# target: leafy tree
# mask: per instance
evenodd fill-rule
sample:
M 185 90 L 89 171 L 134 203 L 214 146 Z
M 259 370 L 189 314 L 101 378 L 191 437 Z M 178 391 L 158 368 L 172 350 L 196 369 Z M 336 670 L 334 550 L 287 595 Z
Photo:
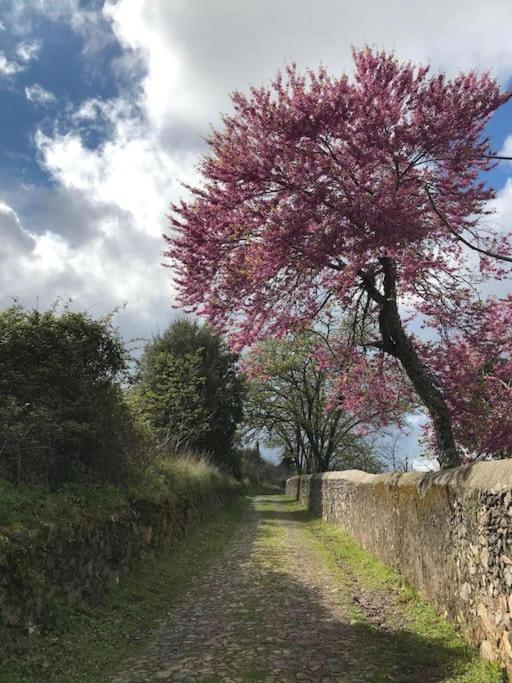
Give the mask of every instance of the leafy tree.
M 132 424 L 133 420 L 124 400 L 121 386 L 127 367 L 127 355 L 110 316 L 96 321 L 87 314 L 65 309 L 59 313 L 56 305 L 44 312 L 23 309 L 19 304 L 0 312 L 0 476 L 16 483 L 38 483 L 53 489 L 66 482 L 85 477 L 119 482 L 126 476 L 133 450 L 137 448 L 138 433 Z
M 235 367 L 237 356 L 227 351 L 222 341 L 209 327 L 185 320 L 178 320 L 170 325 L 168 329 L 147 345 L 140 362 L 140 369 L 134 387 L 134 400 L 152 428 L 156 430 L 161 446 L 176 451 L 183 448 L 210 453 L 215 463 L 233 470 L 237 471 L 237 459 L 232 447 L 236 427 L 242 416 L 243 385 Z
M 199 440 L 203 439 L 208 432 L 210 416 L 204 404 L 203 390 L 205 385 L 205 377 L 201 374 L 202 362 L 202 348 L 176 357 L 163 350 L 153 353 L 150 377 L 146 376 L 146 381 L 140 382 L 132 395 L 135 404 L 147 420 L 149 425 L 156 433 L 161 448 L 176 452 L 190 448 Z
M 366 421 L 361 415 L 347 414 L 333 398 L 328 377 L 315 358 L 314 352 L 318 350 L 317 336 L 311 333 L 298 335 L 288 339 L 270 340 L 260 344 L 247 356 L 244 364 L 249 376 L 245 413 L 245 426 L 248 433 L 265 435 L 267 446 L 282 448 L 285 462 L 292 461 L 297 472 L 319 472 L 337 469 L 348 469 L 356 467 L 377 472 L 380 468 L 378 462 L 371 454 L 371 450 L 356 430 Z
M 494 194 L 479 178 L 496 163 L 484 128 L 495 110 L 510 98 L 488 74 L 466 73 L 449 80 L 443 74 L 431 75 L 428 67 L 399 63 L 394 56 L 365 49 L 354 52 L 355 76 L 330 77 L 324 69 L 301 76 L 293 66 L 268 86 L 233 95 L 234 115 L 224 117 L 224 127 L 210 138 L 211 155 L 202 162 L 203 187 L 192 189 L 193 199 L 174 207 L 175 234 L 168 238 L 170 256 L 175 266 L 183 305 L 207 315 L 214 324 L 227 330 L 238 346 L 312 324 L 329 303 L 338 306 L 353 322 L 353 334 L 338 343 L 338 354 L 353 381 L 345 383 L 344 400 L 348 410 L 364 401 L 386 414 L 385 394 L 403 390 L 402 373 L 430 414 L 438 457 L 443 467 L 460 463 L 459 443 L 472 441 L 466 425 L 473 425 L 488 454 L 512 444 L 510 421 L 497 442 L 485 438 L 487 423 L 499 421 L 504 404 L 510 406 L 510 348 L 488 327 L 482 340 L 479 336 L 486 315 L 473 315 L 476 286 L 487 278 L 502 277 L 512 261 L 510 237 L 497 234 L 479 221 Z M 478 432 L 479 402 L 465 404 L 467 388 L 471 393 L 483 380 L 489 417 Z M 438 334 L 434 343 L 425 346 L 408 327 L 413 313 Z M 508 299 L 480 303 L 482 310 L 500 310 L 503 325 L 512 323 L 512 301 Z M 487 371 L 487 354 L 499 354 L 498 368 L 502 384 Z M 457 363 L 476 339 L 478 351 L 466 370 Z M 461 311 L 469 311 L 469 326 L 462 321 Z
M 458 321 L 450 321 L 450 330 L 446 330 L 447 325 L 439 325 L 439 333 L 443 339 L 443 344 L 421 343 L 420 349 L 450 400 L 450 407 L 455 417 L 454 430 L 465 463 L 474 459 L 503 458 L 512 457 L 512 295 L 500 300 L 478 301 L 468 304 L 459 312 Z M 427 434 L 427 442 L 432 440 L 432 434 Z

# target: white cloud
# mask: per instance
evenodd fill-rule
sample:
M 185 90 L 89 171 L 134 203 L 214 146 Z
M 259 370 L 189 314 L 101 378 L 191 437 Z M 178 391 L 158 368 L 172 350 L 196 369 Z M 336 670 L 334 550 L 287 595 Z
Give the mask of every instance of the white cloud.
M 21 43 L 16 47 L 16 53 L 18 57 L 22 63 L 26 64 L 34 60 L 38 55 L 40 51 L 41 47 L 41 43 L 38 41 L 31 42 L 27 42 Z
M 18 215 L 11 207 L 0 200 L 0 254 L 4 257 L 7 255 L 11 257 L 16 254 L 24 254 L 31 251 L 35 246 L 35 240 L 22 226 Z
M 58 298 L 71 298 L 80 310 L 92 308 L 99 316 L 126 302 L 128 306 L 122 317 L 124 321 L 123 330 L 127 336 L 141 335 L 166 324 L 170 317 L 170 292 L 165 275 L 159 265 L 161 245 L 159 237 L 141 235 L 129 214 L 121 214 L 107 207 L 92 214 L 99 224 L 86 240 L 77 243 L 67 235 L 58 234 L 56 230 L 65 227 L 58 222 L 70 220 L 69 207 L 76 205 L 88 210 L 79 190 L 69 189 L 64 197 L 64 211 L 60 213 L 54 207 L 52 230 L 46 230 L 40 234 L 30 234 L 22 226 L 18 216 L 10 206 L 0 203 L 0 257 L 2 264 L 0 271 L 0 306 L 6 306 L 14 297 L 31 307 L 37 300 L 43 308 Z
M 99 7 L 100 3 L 80 0 L 18 0 L 2 0 L 2 13 L 5 18 L 10 29 L 17 35 L 30 37 L 37 28 L 41 14 L 50 21 L 67 23 L 73 31 L 85 38 L 84 52 L 91 56 L 98 54 L 112 39 L 112 34 L 106 23 Z
M 512 134 L 507 136 L 501 149 L 498 153 L 499 156 L 506 156 L 511 158 L 511 159 L 504 162 L 508 165 L 512 164 L 512 139 Z
M 157 126 L 161 126 L 166 115 L 170 112 L 172 100 L 177 99 L 178 89 L 173 87 L 176 83 L 179 68 L 177 55 L 173 43 L 166 31 L 156 27 L 159 12 L 155 3 L 151 8 L 141 0 L 133 0 L 129 2 L 123 0 L 119 3 L 107 2 L 104 9 L 105 15 L 111 19 L 114 31 L 119 41 L 125 48 L 139 52 L 146 66 L 147 74 L 142 83 L 143 93 L 143 106 L 150 121 Z
M 75 109 L 70 114 L 69 118 L 71 123 L 77 125 L 78 130 L 84 125 L 94 128 L 98 128 L 110 131 L 113 137 L 116 135 L 116 131 L 120 131 L 122 124 L 128 123 L 133 128 L 141 125 L 142 123 L 137 113 L 133 102 L 127 97 L 121 97 L 108 100 L 103 100 L 99 98 L 90 98 L 84 101 Z
M 110 0 L 103 11 L 112 21 L 118 40 L 144 60 L 148 72 L 142 83 L 144 104 L 148 115 L 155 125 L 162 126 L 169 117 L 190 121 L 203 132 L 209 122 L 218 120 L 218 112 L 229 108 L 228 92 L 266 81 L 286 62 L 296 61 L 300 66 L 316 66 L 321 62 L 335 72 L 351 67 L 350 45 L 372 44 L 396 51 L 400 58 L 427 61 L 452 73 L 469 68 L 489 69 L 503 80 L 509 77 L 512 69 L 512 47 L 508 39 L 512 10 L 500 0 L 451 0 L 432 0 L 426 13 L 409 0 L 363 0 L 359 2 L 323 0 L 284 0 L 270 4 L 255 1 L 224 0 L 214 3 L 205 3 L 201 0 L 162 0 L 149 3 L 139 0 Z
M 8 58 L 3 51 L 0 51 L 0 75 L 8 76 L 12 76 L 17 73 L 24 71 L 28 67 L 29 63 L 35 59 L 40 49 L 40 44 L 37 40 L 36 42 L 26 43 L 21 43 L 16 46 L 15 51 L 17 59 Z M 3 25 L 1 30 L 5 28 Z
M 496 233 L 502 233 L 507 234 L 512 233 L 512 177 L 508 177 L 503 187 L 497 193 L 495 200 L 493 200 L 490 208 L 495 212 L 482 221 L 483 225 Z M 497 288 L 500 289 L 504 286 L 510 291 L 512 282 L 506 282 Z
M 179 180 L 193 177 L 195 156 L 186 152 L 173 155 L 162 148 L 158 131 L 143 117 L 136 115 L 130 102 L 120 99 L 110 101 L 86 100 L 70 115 L 71 133 L 49 135 L 38 130 L 34 139 L 39 152 L 41 165 L 53 179 L 60 193 L 59 202 L 52 205 L 47 193 L 42 194 L 32 212 L 49 229 L 38 237 L 30 281 L 37 284 L 44 293 L 43 300 L 50 301 L 57 296 L 71 296 L 84 307 L 99 304 L 107 311 L 125 301 L 129 303 L 127 325 L 139 335 L 142 327 L 147 333 L 169 323 L 172 294 L 168 274 L 161 265 L 163 245 L 162 234 L 167 228 L 166 215 L 171 198 L 177 199 L 181 191 Z M 98 148 L 92 149 L 87 146 L 82 129 L 101 124 L 108 133 L 106 141 Z M 55 219 L 51 225 L 49 219 L 53 213 Z
M 55 95 L 51 92 L 38 84 L 33 85 L 25 88 L 25 95 L 27 100 L 37 105 L 45 106 L 55 101 Z
M 175 159 L 160 148 L 158 139 L 143 124 L 133 120 L 117 122 L 115 133 L 100 149 L 88 149 L 78 134 L 69 134 L 65 136 L 48 137 L 39 132 L 35 139 L 42 157 L 42 162 L 45 168 L 61 186 L 93 196 L 96 201 L 114 205 L 131 216 L 142 233 L 159 237 L 166 226 L 165 214 L 170 200 L 179 190 L 178 179 L 184 178 L 192 172 L 187 165 L 187 158 Z M 193 159 L 188 160 L 191 167 Z
M 75 121 L 80 122 L 95 121 L 98 117 L 103 108 L 105 103 L 101 100 L 95 98 L 91 98 L 83 102 L 72 115 Z
M 0 75 L 11 76 L 19 72 L 24 70 L 25 67 L 14 61 L 7 58 L 4 53 L 0 51 Z

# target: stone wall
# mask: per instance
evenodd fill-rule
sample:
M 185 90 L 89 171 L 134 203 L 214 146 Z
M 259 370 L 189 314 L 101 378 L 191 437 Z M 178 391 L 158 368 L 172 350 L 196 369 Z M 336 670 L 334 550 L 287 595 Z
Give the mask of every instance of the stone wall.
M 440 614 L 456 622 L 470 641 L 479 646 L 483 657 L 502 660 L 510 676 L 512 672 L 512 460 L 476 464 L 435 473 L 420 473 L 372 475 L 355 470 L 293 477 L 287 481 L 286 492 L 297 499 L 316 514 L 343 527 L 366 549 L 386 564 L 395 568 L 435 606 Z
M 208 490 L 183 493 L 171 503 L 159 504 L 149 500 L 123 501 L 107 514 L 85 510 L 71 520 L 53 524 L 40 524 L 37 529 L 17 528 L 0 530 L 0 660 L 2 648 L 12 649 L 27 645 L 42 628 L 51 626 L 63 605 L 69 607 L 99 597 L 107 585 L 117 582 L 120 576 L 130 570 L 137 559 L 172 547 L 215 509 L 223 505 L 238 492 L 238 487 L 227 479 Z

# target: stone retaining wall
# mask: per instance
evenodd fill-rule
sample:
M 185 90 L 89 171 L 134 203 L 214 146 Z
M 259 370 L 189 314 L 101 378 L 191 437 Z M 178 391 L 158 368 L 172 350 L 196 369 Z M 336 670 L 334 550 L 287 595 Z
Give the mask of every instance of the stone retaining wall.
M 479 647 L 483 657 L 502 660 L 510 676 L 512 672 L 512 460 L 476 464 L 435 473 L 420 473 L 372 475 L 355 470 L 293 477 L 286 482 L 286 493 L 295 497 L 316 514 L 343 527 L 366 549 L 386 564 L 395 568 L 435 606 L 440 614 L 458 623 L 462 632 Z
M 16 649 L 29 644 L 42 628 L 52 626 L 62 606 L 72 607 L 85 601 L 98 598 L 107 585 L 117 582 L 120 576 L 130 570 L 137 559 L 170 548 L 213 511 L 223 505 L 239 491 L 237 486 L 226 479 L 226 483 L 219 483 L 206 491 L 189 491 L 178 496 L 172 503 L 160 504 L 148 500 L 124 501 L 108 514 L 87 514 L 87 510 L 68 523 L 54 524 L 42 524 L 36 529 L 0 529 L 0 662 L 2 649 Z

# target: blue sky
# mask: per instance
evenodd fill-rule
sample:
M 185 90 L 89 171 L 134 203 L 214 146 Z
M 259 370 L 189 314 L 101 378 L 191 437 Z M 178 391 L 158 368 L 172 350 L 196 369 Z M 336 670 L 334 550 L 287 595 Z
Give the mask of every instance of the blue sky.
M 86 38 L 75 31 L 64 21 L 52 20 L 42 14 L 35 13 L 33 24 L 27 36 L 22 39 L 22 44 L 31 45 L 37 51 L 32 59 L 12 78 L 3 78 L 0 103 L 1 111 L 0 142 L 2 153 L 2 173 L 27 182 L 49 183 L 51 179 L 41 168 L 37 162 L 33 136 L 37 127 L 51 128 L 64 110 L 78 107 L 82 101 L 91 98 L 108 99 L 119 95 L 119 84 L 109 69 L 103 70 L 99 61 L 107 64 L 121 55 L 120 45 L 114 41 L 105 46 L 97 61 L 86 59 L 83 52 L 86 47 Z M 0 35 L 1 50 L 11 62 L 20 62 L 17 53 L 20 37 L 10 30 L 6 20 L 6 26 Z M 52 95 L 53 99 L 44 104 L 35 100 L 29 101 L 27 91 L 37 85 Z
M 367 43 L 395 51 L 400 58 L 427 62 L 451 75 L 465 69 L 491 70 L 504 88 L 512 83 L 512 3 L 502 0 L 431 0 L 426 13 L 424 4 L 403 0 L 359 0 L 267 0 L 0 0 L 0 305 L 5 306 L 16 296 L 28 306 L 71 297 L 77 307 L 101 314 L 127 303 L 118 320 L 125 337 L 149 336 L 171 321 L 173 293 L 168 276 L 160 264 L 168 205 L 182 194 L 180 182 L 196 179 L 195 165 L 204 147 L 201 136 L 219 121 L 219 112 L 229 110 L 228 92 L 268 80 L 283 63 L 293 61 L 304 67 L 323 63 L 332 71 L 350 70 L 350 46 Z M 512 165 L 504 162 L 486 178 L 498 191 L 496 220 L 503 226 L 512 226 Z M 488 128 L 495 148 L 512 154 L 512 106 L 511 102 L 499 111 Z

